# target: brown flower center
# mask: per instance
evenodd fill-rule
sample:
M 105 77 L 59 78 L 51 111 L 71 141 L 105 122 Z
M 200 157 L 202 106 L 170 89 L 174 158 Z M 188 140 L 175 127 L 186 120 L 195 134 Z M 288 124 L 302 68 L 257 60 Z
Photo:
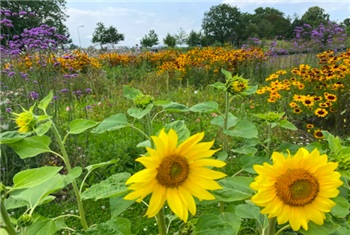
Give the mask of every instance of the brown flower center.
M 276 191 L 277 196 L 286 204 L 292 206 L 303 206 L 308 204 L 312 202 L 316 197 L 319 191 L 319 184 L 316 178 L 309 172 L 303 169 L 288 169 L 284 174 L 279 176 L 276 181 L 275 185 Z
M 186 158 L 179 156 L 175 155 L 171 155 L 164 158 L 161 163 L 157 169 L 157 173 L 156 178 L 160 184 L 164 186 L 169 188 L 173 188 L 178 186 L 182 184 L 187 178 L 189 173 L 189 164 Z

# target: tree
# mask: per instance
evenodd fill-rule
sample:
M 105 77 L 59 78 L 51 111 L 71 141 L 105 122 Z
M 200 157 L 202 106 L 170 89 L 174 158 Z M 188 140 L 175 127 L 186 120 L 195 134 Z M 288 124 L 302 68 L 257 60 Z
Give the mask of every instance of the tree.
M 1 9 L 5 9 L 9 10 L 13 13 L 17 13 L 17 15 L 5 16 L 5 18 L 10 19 L 15 27 L 11 28 L 7 28 L 5 32 L 2 27 L 0 29 L 2 34 L 4 33 L 8 34 L 7 39 L 8 41 L 15 35 L 20 35 L 24 29 L 28 29 L 38 27 L 41 25 L 45 24 L 51 27 L 55 27 L 57 29 L 56 33 L 69 37 L 68 29 L 64 23 L 68 17 L 65 13 L 66 7 L 66 0 L 47 0 L 25 1 L 19 1 L 1 0 Z M 72 42 L 69 39 L 68 42 Z M 3 19 L 3 16 L 0 17 Z
M 151 47 L 155 45 L 159 44 L 158 36 L 155 32 L 154 30 L 150 30 L 149 34 L 144 36 L 140 41 L 140 44 L 144 47 Z
M 256 36 L 260 38 L 271 39 L 275 38 L 279 36 L 283 36 L 287 35 L 291 24 L 290 20 L 284 17 L 284 13 L 274 8 L 267 7 L 265 8 L 260 7 L 255 10 L 255 14 L 251 15 L 251 20 L 248 25 L 249 30 L 254 30 L 250 33 L 256 35 L 248 35 L 251 36 Z
M 304 24 L 308 24 L 312 27 L 310 28 L 314 28 L 318 26 L 322 23 L 323 24 L 327 24 L 329 20 L 329 14 L 325 13 L 325 10 L 317 6 L 312 6 L 314 7 L 310 7 L 302 16 L 301 19 L 301 23 Z
M 168 33 L 164 39 L 163 40 L 164 44 L 167 45 L 167 46 L 172 48 L 176 46 L 176 40 L 175 36 L 173 36 Z
M 186 43 L 187 34 L 184 30 L 184 29 L 180 27 L 180 28 L 177 35 L 175 35 L 176 40 L 176 44 L 181 45 Z
M 196 33 L 193 29 L 189 34 L 187 38 L 186 43 L 189 47 L 194 47 L 202 45 L 202 36 L 201 32 Z
M 232 43 L 238 45 L 241 39 L 240 34 L 243 31 L 241 19 L 241 14 L 240 10 L 236 7 L 232 7 L 227 4 L 221 4 L 216 6 L 212 6 L 209 11 L 210 12 L 205 12 L 204 17 L 202 23 L 202 28 L 206 36 L 211 39 L 212 43 L 216 41 L 222 44 L 227 43 Z
M 105 28 L 104 24 L 100 22 L 98 22 L 91 41 L 93 42 L 91 43 L 99 43 L 102 49 L 104 44 L 111 44 L 114 49 L 114 44 L 118 44 L 119 41 L 123 41 L 124 40 L 124 36 L 123 34 L 119 34 L 116 28 L 112 26 L 108 27 L 110 28 Z

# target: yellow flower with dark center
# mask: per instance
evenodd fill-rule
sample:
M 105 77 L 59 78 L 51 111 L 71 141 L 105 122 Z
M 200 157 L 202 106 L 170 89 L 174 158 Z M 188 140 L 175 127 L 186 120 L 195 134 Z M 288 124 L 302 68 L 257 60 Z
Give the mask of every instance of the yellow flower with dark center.
M 297 103 L 295 102 L 291 102 L 290 101 L 289 106 L 293 108 L 298 107 Z
M 33 112 L 34 106 L 33 106 L 28 110 L 27 110 L 22 107 L 23 111 L 23 112 L 18 114 L 16 113 L 11 113 L 16 116 L 15 121 L 16 124 L 18 128 L 18 132 L 24 133 L 28 133 L 29 132 L 34 131 L 35 126 L 37 122 L 37 119 Z
M 188 210 L 192 215 L 196 215 L 196 205 L 193 196 L 197 197 L 200 200 L 212 200 L 216 198 L 206 190 L 215 190 L 223 188 L 214 180 L 227 176 L 223 173 L 208 168 L 213 167 L 223 167 L 226 163 L 222 161 L 214 159 L 209 159 L 217 150 L 209 150 L 213 145 L 214 141 L 198 143 L 204 138 L 204 133 L 197 133 L 178 145 L 178 137 L 175 131 L 171 129 L 168 134 L 162 129 L 158 136 L 152 136 L 155 148 L 146 148 L 149 156 L 143 156 L 135 159 L 144 165 L 146 169 L 139 171 L 128 179 L 126 183 L 132 191 L 123 198 L 127 200 L 136 200 L 140 203 L 147 195 L 152 194 L 146 214 L 149 218 L 156 216 L 166 201 L 173 212 L 181 219 L 186 222 L 188 219 Z
M 306 106 L 309 107 L 313 106 L 314 102 L 312 97 L 308 96 L 306 96 L 302 99 L 302 103 Z
M 333 94 L 327 93 L 326 92 L 325 97 L 327 100 L 328 101 L 335 102 L 337 100 L 337 96 Z
M 319 117 L 323 117 L 327 116 L 328 112 L 327 110 L 321 108 L 317 108 L 314 113 Z
M 324 137 L 324 136 L 321 129 L 318 129 L 314 131 L 314 137 L 318 139 L 323 139 Z
M 299 108 L 297 107 L 296 106 L 293 110 L 294 113 L 298 114 L 302 112 L 303 111 Z
M 311 129 L 315 127 L 314 126 L 313 124 L 307 124 L 306 127 L 307 129 Z
M 283 224 L 288 222 L 294 231 L 299 230 L 301 226 L 308 231 L 308 222 L 311 221 L 319 225 L 324 224 L 325 212 L 330 212 L 331 208 L 337 204 L 330 199 L 336 197 L 339 193 L 338 187 L 343 184 L 340 178 L 340 173 L 334 171 L 338 165 L 337 163 L 329 162 L 326 154 L 320 155 L 319 151 L 315 149 L 310 153 L 304 148 L 300 148 L 297 153 L 293 156 L 284 157 L 282 153 L 274 152 L 272 156 L 273 164 L 264 163 L 263 165 L 254 165 L 254 169 L 258 174 L 253 183 L 249 186 L 258 192 L 250 199 L 257 205 L 263 208 L 261 214 L 268 214 L 268 218 L 277 217 L 278 224 Z

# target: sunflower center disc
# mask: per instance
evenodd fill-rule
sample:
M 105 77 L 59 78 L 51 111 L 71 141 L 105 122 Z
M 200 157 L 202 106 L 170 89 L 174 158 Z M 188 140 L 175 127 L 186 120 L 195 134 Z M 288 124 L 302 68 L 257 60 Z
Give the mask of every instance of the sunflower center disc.
M 315 177 L 307 171 L 303 169 L 288 169 L 284 174 L 279 176 L 276 181 L 275 185 L 276 191 L 277 196 L 286 204 L 293 206 L 303 206 L 308 204 L 312 202 L 316 197 L 319 191 L 319 184 Z
M 189 165 L 187 159 L 183 157 L 174 155 L 176 156 L 171 155 L 164 158 L 159 166 L 156 178 L 160 184 L 166 187 L 176 187 L 182 184 L 187 178 L 189 171 Z

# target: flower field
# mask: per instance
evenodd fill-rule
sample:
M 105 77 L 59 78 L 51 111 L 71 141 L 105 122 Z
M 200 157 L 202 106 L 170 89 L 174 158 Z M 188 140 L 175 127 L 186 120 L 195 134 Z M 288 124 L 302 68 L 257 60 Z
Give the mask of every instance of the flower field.
M 1 139 L 1 209 L 0 234 L 48 235 L 53 234 L 183 234 L 328 234 L 341 235 L 350 233 L 349 217 L 350 199 L 350 49 L 336 51 L 327 49 L 319 53 L 275 53 L 275 44 L 269 49 L 248 45 L 240 49 L 229 46 L 177 49 L 121 53 L 115 51 L 81 50 L 68 50 L 59 47 L 59 41 L 65 39 L 48 26 L 41 26 L 25 32 L 18 38 L 1 48 Z

